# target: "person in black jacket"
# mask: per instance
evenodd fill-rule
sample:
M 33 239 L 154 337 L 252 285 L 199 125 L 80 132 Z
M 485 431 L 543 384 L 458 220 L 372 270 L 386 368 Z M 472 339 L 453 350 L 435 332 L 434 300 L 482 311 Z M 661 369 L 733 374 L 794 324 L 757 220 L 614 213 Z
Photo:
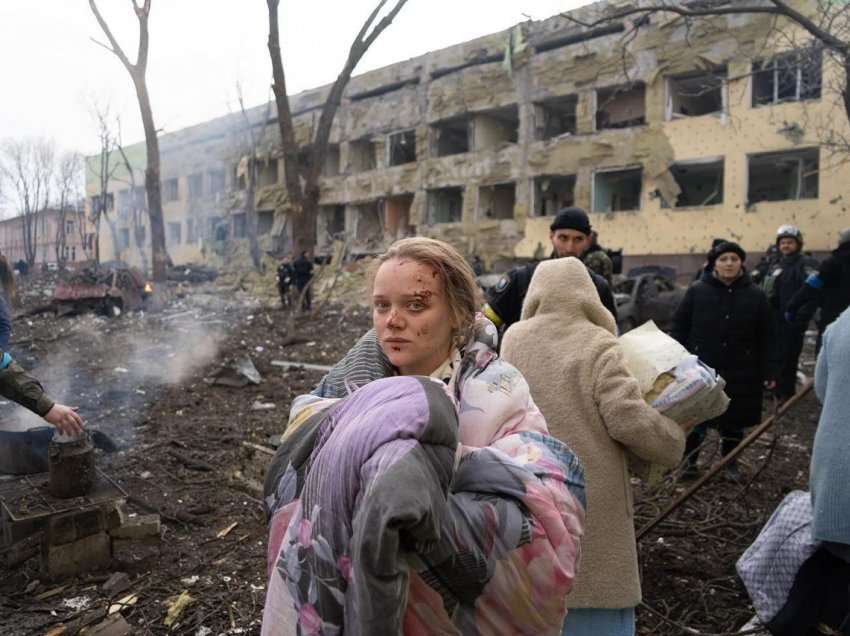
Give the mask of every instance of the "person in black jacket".
M 818 324 L 819 333 L 816 350 L 819 353 L 823 331 L 850 305 L 850 227 L 840 232 L 838 248 L 821 264 L 818 272 L 809 276 L 804 285 L 792 298 L 788 307 L 789 316 L 795 324 L 807 324 L 819 307 L 821 312 Z
M 292 264 L 294 283 L 299 294 L 303 294 L 302 311 L 310 311 L 312 291 L 308 286 L 313 276 L 313 263 L 306 251 L 302 251 L 301 256 Z
M 722 454 L 727 455 L 742 440 L 744 428 L 758 424 L 761 418 L 763 388 L 773 389 L 780 361 L 778 352 L 774 345 L 775 321 L 764 292 L 753 284 L 743 265 L 747 253 L 735 242 L 724 242 L 714 248 L 710 255 L 711 272 L 706 272 L 701 280 L 690 286 L 674 315 L 671 335 L 699 359 L 716 370 L 727 382 L 725 390 L 731 401 L 728 410 L 722 415 L 695 429 L 688 437 L 686 455 L 691 475 L 695 474 L 698 449 L 704 438 L 706 426 L 718 427 L 722 438 Z M 737 467 L 731 466 L 730 477 L 738 477 Z
M 780 400 L 787 400 L 795 394 L 797 377 L 798 362 L 803 346 L 805 331 L 809 323 L 802 314 L 795 317 L 789 311 L 790 302 L 796 293 L 803 287 L 808 276 L 817 270 L 817 262 L 802 254 L 803 236 L 799 229 L 791 225 L 783 225 L 777 231 L 776 244 L 781 257 L 764 282 L 763 287 L 780 325 L 780 338 L 783 360 L 781 370 L 777 380 L 776 393 Z
M 482 312 L 498 327 L 506 328 L 520 319 L 522 307 L 530 282 L 540 261 L 534 261 L 523 266 L 515 268 L 502 277 L 494 287 L 488 291 L 486 303 Z M 553 249 L 551 258 L 575 257 L 581 259 L 590 244 L 592 228 L 587 213 L 579 207 L 568 207 L 559 211 L 550 227 L 550 239 Z M 617 319 L 616 303 L 611 289 L 605 279 L 588 268 L 588 271 L 603 305 Z

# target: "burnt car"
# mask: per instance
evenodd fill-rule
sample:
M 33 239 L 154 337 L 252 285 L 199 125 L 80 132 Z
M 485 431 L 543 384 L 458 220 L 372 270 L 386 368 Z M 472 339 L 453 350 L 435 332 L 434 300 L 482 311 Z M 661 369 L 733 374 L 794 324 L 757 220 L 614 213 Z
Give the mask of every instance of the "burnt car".
M 140 272 L 121 263 L 116 263 L 105 266 L 85 268 L 58 282 L 55 288 L 52 302 L 56 315 L 76 314 L 91 311 L 110 316 L 120 315 L 124 311 L 132 311 L 142 308 L 150 290 Z
M 621 278 L 614 283 L 614 293 L 618 316 L 618 325 L 620 332 L 624 333 L 650 320 L 654 321 L 660 329 L 667 331 L 671 328 L 673 314 L 684 296 L 685 290 L 676 285 L 676 271 L 672 268 L 660 266 L 645 266 L 630 270 L 625 278 Z

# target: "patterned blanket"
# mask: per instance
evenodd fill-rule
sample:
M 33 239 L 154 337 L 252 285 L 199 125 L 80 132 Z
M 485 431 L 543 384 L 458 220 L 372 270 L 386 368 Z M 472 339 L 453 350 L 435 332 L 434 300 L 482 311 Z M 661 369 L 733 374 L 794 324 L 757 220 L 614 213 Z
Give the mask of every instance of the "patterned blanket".
M 488 358 L 487 364 L 466 376 L 458 401 L 453 387 L 432 378 L 398 376 L 371 381 L 343 399 L 309 397 L 296 403 L 282 443 L 266 478 L 266 502 L 270 516 L 268 556 L 269 582 L 263 620 L 263 634 L 559 634 L 565 611 L 565 597 L 574 579 L 584 518 L 584 477 L 579 462 L 566 446 L 549 435 L 521 377 L 510 365 Z

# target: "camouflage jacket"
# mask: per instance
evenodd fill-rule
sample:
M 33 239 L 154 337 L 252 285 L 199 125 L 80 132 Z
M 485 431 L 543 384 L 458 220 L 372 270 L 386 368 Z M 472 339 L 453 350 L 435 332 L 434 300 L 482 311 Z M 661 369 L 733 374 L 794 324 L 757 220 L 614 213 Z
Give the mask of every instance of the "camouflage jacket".
M 45 393 L 41 383 L 31 376 L 19 365 L 12 360 L 5 368 L 0 369 L 0 395 L 15 402 L 42 417 L 53 407 L 54 403 Z
M 601 249 L 596 249 L 586 253 L 582 259 L 587 267 L 596 274 L 603 277 L 610 286 L 612 285 L 613 269 L 613 263 L 610 257 Z

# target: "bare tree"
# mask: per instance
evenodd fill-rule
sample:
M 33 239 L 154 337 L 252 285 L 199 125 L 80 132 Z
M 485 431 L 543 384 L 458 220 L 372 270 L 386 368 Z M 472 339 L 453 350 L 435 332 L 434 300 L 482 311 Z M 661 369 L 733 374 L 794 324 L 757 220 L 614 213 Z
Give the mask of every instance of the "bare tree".
M 25 259 L 31 268 L 35 264 L 38 239 L 39 221 L 43 212 L 48 207 L 55 166 L 55 147 L 52 140 L 36 139 L 9 140 L 4 143 L 0 160 L 0 177 L 7 184 L 5 189 L 12 193 L 14 203 L 21 217 L 22 239 Z
M 147 162 L 145 176 L 145 184 L 151 235 L 152 271 L 154 281 L 161 282 L 166 281 L 166 268 L 167 260 L 160 180 L 160 155 L 158 141 L 146 79 L 149 47 L 149 32 L 148 23 L 151 5 L 151 0 L 143 0 L 142 5 L 136 0 L 131 1 L 139 26 L 139 38 L 136 62 L 131 62 L 113 35 L 107 23 L 102 16 L 94 0 L 89 0 L 90 8 L 110 44 L 97 43 L 113 53 L 121 62 L 130 75 L 136 91 L 142 119 L 146 142 Z
M 294 125 L 288 97 L 280 46 L 278 12 L 279 0 L 267 0 L 269 27 L 268 45 L 273 71 L 273 89 L 277 110 L 277 116 L 282 146 L 286 188 L 292 214 L 293 249 L 296 254 L 313 249 L 316 243 L 316 223 L 320 193 L 319 178 L 326 159 L 333 120 L 340 106 L 344 91 L 359 61 L 378 37 L 392 22 L 408 0 L 397 0 L 390 11 L 378 21 L 378 17 L 389 0 L 381 0 L 365 21 L 351 45 L 347 59 L 341 71 L 333 84 L 323 105 L 319 119 L 309 150 L 309 158 L 305 166 L 299 163 L 299 150 L 295 141 Z
M 841 70 L 842 77 L 837 85 L 831 88 L 838 97 L 843 115 L 850 123 L 850 4 L 833 0 L 814 0 L 810 2 L 790 2 L 786 0 L 750 0 L 738 2 L 723 0 L 647 0 L 623 6 L 603 8 L 594 19 L 580 19 L 570 14 L 562 14 L 567 20 L 590 30 L 630 21 L 630 27 L 623 39 L 624 48 L 635 40 L 640 29 L 646 27 L 654 15 L 678 16 L 690 30 L 700 22 L 719 16 L 736 15 L 763 15 L 773 19 L 772 34 L 784 43 L 784 48 L 796 48 L 812 56 L 820 56 L 824 51 L 834 59 Z M 828 147 L 850 152 L 850 141 L 828 124 L 820 131 L 821 141 Z M 796 73 L 797 67 L 805 64 L 805 60 L 797 59 L 792 72 Z
M 91 157 L 87 161 L 89 170 L 96 176 L 98 185 L 98 195 L 92 198 L 92 213 L 91 217 L 94 227 L 94 244 L 93 249 L 95 262 L 99 264 L 101 259 L 100 244 L 101 221 L 106 221 L 115 251 L 115 258 L 120 260 L 122 248 L 114 220 L 109 217 L 110 211 L 114 210 L 114 197 L 108 190 L 109 184 L 119 166 L 115 156 L 116 146 L 116 140 L 109 123 L 109 108 L 93 105 L 93 113 L 98 128 L 99 154 L 94 162 Z
M 66 225 L 68 212 L 75 210 L 82 193 L 81 182 L 83 163 L 81 154 L 77 152 L 67 152 L 60 157 L 57 168 L 56 187 L 59 192 L 57 226 L 56 230 L 55 245 L 56 260 L 60 267 L 64 267 L 67 259 L 67 238 Z

